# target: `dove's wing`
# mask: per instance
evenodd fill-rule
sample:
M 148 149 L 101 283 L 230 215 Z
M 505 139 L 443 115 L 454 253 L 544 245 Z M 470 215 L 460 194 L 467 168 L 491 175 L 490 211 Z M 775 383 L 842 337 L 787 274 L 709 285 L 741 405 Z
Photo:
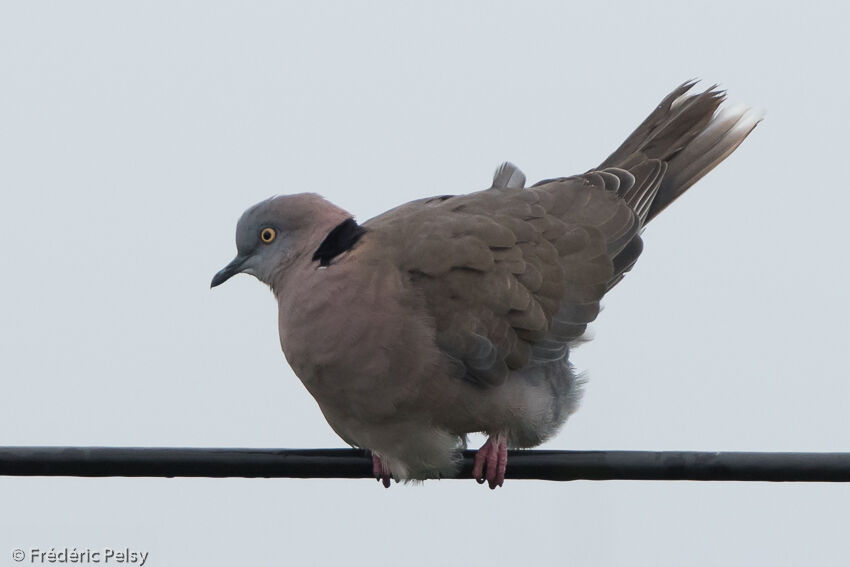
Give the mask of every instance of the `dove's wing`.
M 642 248 L 639 231 L 663 173 L 663 163 L 651 160 L 631 172 L 612 168 L 548 182 L 526 190 L 501 181 L 522 176 L 499 168 L 492 189 L 462 196 L 445 196 L 411 202 L 364 223 L 366 230 L 380 234 L 397 256 L 399 267 L 408 275 L 409 283 L 423 297 L 428 314 L 434 319 L 438 348 L 457 362 L 460 376 L 486 386 L 504 383 L 511 371 L 536 363 L 554 361 L 566 356 L 569 342 L 579 338 L 598 313 L 600 299 L 634 263 Z
M 726 157 L 745 139 L 762 117 L 760 113 L 741 106 L 717 112 L 725 94 L 713 87 L 699 94 L 689 94 L 693 81 L 676 88 L 598 169 L 579 176 L 542 181 L 524 190 L 525 176 L 509 163 L 498 169 L 490 190 L 457 197 L 446 196 L 414 202 L 389 212 L 367 223 L 367 228 L 388 229 L 397 249 L 399 266 L 409 274 L 410 284 L 422 295 L 435 324 L 439 349 L 459 362 L 459 372 L 472 381 L 495 385 L 504 382 L 512 370 L 565 358 L 570 341 L 577 339 L 598 313 L 600 298 L 631 268 L 642 250 L 640 228 Z

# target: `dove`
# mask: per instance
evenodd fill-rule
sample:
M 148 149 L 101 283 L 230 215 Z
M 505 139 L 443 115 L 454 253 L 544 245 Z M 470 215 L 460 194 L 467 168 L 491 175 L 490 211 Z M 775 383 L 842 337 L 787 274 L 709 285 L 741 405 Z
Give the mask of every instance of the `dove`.
M 634 265 L 643 248 L 642 231 L 651 220 L 736 149 L 762 119 L 760 113 L 742 105 L 720 109 L 726 94 L 715 86 L 695 94 L 691 80 L 672 91 L 607 160 L 583 174 L 542 180 L 527 188 L 525 175 L 509 161 L 497 168 L 490 188 L 462 195 L 442 195 L 409 202 L 360 224 L 353 215 L 312 192 L 274 197 L 246 209 L 236 227 L 237 257 L 213 277 L 211 288 L 239 273 L 250 274 L 269 286 L 277 300 L 280 343 L 287 362 L 316 401 L 329 425 L 347 444 L 370 451 L 375 477 L 384 484 L 454 476 L 469 433 L 483 433 L 488 439 L 475 455 L 473 476 L 493 489 L 504 484 L 508 448 L 533 448 L 553 436 L 578 407 L 584 385 L 568 358 L 600 311 L 600 301 Z

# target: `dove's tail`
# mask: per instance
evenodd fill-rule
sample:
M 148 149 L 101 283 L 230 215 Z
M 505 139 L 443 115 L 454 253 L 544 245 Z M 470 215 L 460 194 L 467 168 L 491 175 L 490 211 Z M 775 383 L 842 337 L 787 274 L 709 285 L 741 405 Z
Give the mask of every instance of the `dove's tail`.
M 687 94 L 697 81 L 689 81 L 680 86 L 664 98 L 658 106 L 615 152 L 602 163 L 599 168 L 614 167 L 630 170 L 638 177 L 638 170 L 649 170 L 647 162 L 665 162 L 666 171 L 647 215 L 648 222 L 735 150 L 762 119 L 762 112 L 738 105 L 718 110 L 725 97 L 725 92 L 716 89 L 716 85 L 699 94 Z

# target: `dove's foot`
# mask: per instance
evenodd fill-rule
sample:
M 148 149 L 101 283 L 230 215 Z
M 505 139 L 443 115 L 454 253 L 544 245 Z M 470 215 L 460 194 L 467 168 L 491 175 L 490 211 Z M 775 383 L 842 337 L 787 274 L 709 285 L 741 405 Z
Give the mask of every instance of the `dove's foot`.
M 498 486 L 502 486 L 504 481 L 507 462 L 507 449 L 506 438 L 502 433 L 494 436 L 489 437 L 486 443 L 479 449 L 474 458 L 473 477 L 480 483 L 487 481 L 490 488 L 494 489 Z
M 382 463 L 379 457 L 373 454 L 372 456 L 373 466 L 373 474 L 377 481 L 381 482 L 385 488 L 389 488 L 391 483 L 391 474 L 388 467 Z

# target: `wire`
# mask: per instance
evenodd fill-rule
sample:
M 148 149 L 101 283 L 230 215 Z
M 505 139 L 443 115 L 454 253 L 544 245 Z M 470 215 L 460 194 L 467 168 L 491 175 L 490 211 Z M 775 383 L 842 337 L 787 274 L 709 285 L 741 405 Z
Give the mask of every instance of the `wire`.
M 246 477 L 291 478 L 372 478 L 372 462 L 366 451 L 351 449 L 150 448 L 88 447 L 0 447 L 0 475 L 16 476 L 139 477 Z M 559 481 L 578 480 L 662 480 L 812 482 L 850 482 L 850 453 L 811 453 L 644 451 L 570 451 L 518 450 L 509 452 L 506 478 Z M 473 451 L 464 451 L 457 478 L 471 478 Z

